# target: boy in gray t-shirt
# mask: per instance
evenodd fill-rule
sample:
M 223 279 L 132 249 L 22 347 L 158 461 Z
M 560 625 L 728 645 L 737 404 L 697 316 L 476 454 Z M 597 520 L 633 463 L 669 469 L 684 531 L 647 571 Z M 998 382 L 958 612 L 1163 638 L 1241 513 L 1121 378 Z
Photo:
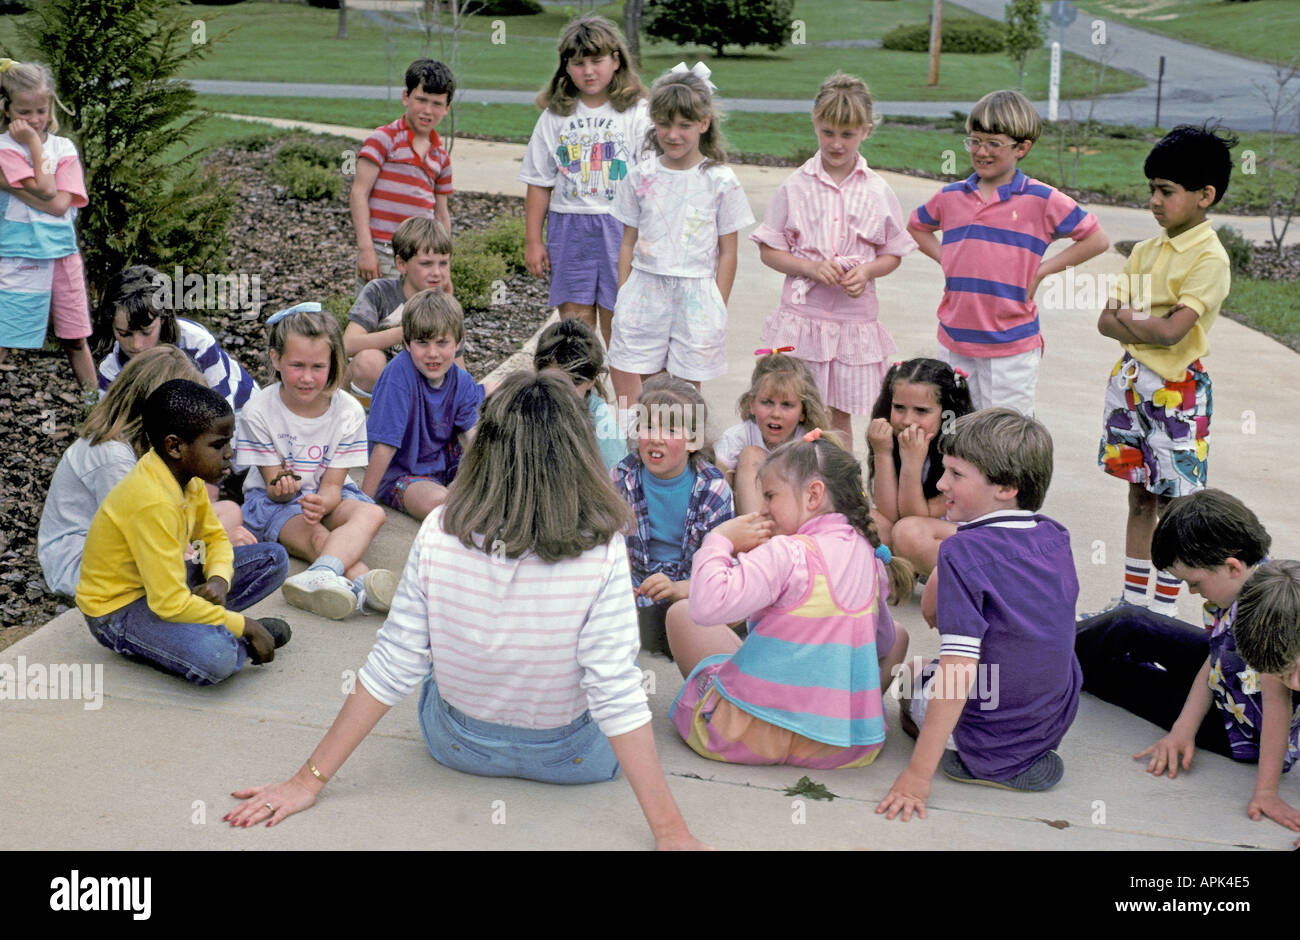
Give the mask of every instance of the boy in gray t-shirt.
M 411 217 L 399 226 L 392 239 L 395 261 L 400 277 L 374 279 L 365 284 L 349 312 L 344 337 L 345 351 L 350 360 L 345 378 L 351 391 L 368 409 L 370 393 L 387 363 L 402 349 L 401 311 L 406 301 L 422 290 L 437 288 L 452 294 L 450 275 L 451 240 L 445 229 L 435 220 L 421 217 Z M 463 367 L 463 343 L 457 350 L 456 362 Z

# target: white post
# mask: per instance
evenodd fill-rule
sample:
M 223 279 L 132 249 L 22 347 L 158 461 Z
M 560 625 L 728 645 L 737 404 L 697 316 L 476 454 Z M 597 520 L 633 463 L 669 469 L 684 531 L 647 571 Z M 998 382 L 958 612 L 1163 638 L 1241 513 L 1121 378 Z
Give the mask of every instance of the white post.
M 1050 47 L 1050 66 L 1049 87 L 1048 120 L 1054 122 L 1058 120 L 1060 85 L 1061 61 L 1061 46 L 1059 42 L 1053 41 Z

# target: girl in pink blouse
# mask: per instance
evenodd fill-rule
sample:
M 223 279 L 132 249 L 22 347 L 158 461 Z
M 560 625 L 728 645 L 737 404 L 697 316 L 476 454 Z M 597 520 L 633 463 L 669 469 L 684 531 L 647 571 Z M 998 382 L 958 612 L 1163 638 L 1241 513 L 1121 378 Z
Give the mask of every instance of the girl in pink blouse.
M 823 83 L 814 104 L 813 119 L 820 150 L 782 184 L 773 197 L 761 226 L 749 237 L 759 244 L 761 260 L 768 266 L 787 275 L 781 302 L 763 326 L 762 343 L 773 348 L 788 346 L 809 367 L 832 414 L 832 425 L 847 445 L 852 439 L 851 414 L 868 414 L 878 395 L 887 364 L 896 348 L 887 330 L 879 322 L 874 280 L 896 270 L 902 257 L 916 248 L 895 194 L 857 151 L 873 128 L 872 100 L 863 80 L 837 72 Z

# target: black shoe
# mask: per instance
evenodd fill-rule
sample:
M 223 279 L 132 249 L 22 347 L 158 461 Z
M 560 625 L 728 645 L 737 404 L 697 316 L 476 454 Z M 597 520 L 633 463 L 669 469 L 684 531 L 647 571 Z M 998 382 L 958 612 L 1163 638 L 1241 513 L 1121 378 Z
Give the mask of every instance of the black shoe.
M 290 641 L 292 633 L 290 625 L 282 619 L 262 617 L 257 620 L 272 637 L 274 642 L 274 648 L 278 649 L 284 646 Z

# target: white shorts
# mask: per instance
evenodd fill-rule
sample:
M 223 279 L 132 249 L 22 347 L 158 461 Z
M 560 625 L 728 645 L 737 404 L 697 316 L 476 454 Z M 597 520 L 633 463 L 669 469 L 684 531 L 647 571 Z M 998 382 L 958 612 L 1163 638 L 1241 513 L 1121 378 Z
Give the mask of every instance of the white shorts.
M 1033 416 L 1037 381 L 1042 355 L 1042 347 L 1009 356 L 986 358 L 975 358 L 957 354 L 940 345 L 936 358 L 966 372 L 973 408 L 977 410 L 995 407 L 1010 407 L 1029 417 Z
M 675 376 L 692 381 L 706 381 L 726 374 L 726 306 L 714 279 L 670 276 L 647 273 L 633 268 L 617 296 L 608 355 L 609 366 L 623 372 L 649 375 L 665 369 Z

